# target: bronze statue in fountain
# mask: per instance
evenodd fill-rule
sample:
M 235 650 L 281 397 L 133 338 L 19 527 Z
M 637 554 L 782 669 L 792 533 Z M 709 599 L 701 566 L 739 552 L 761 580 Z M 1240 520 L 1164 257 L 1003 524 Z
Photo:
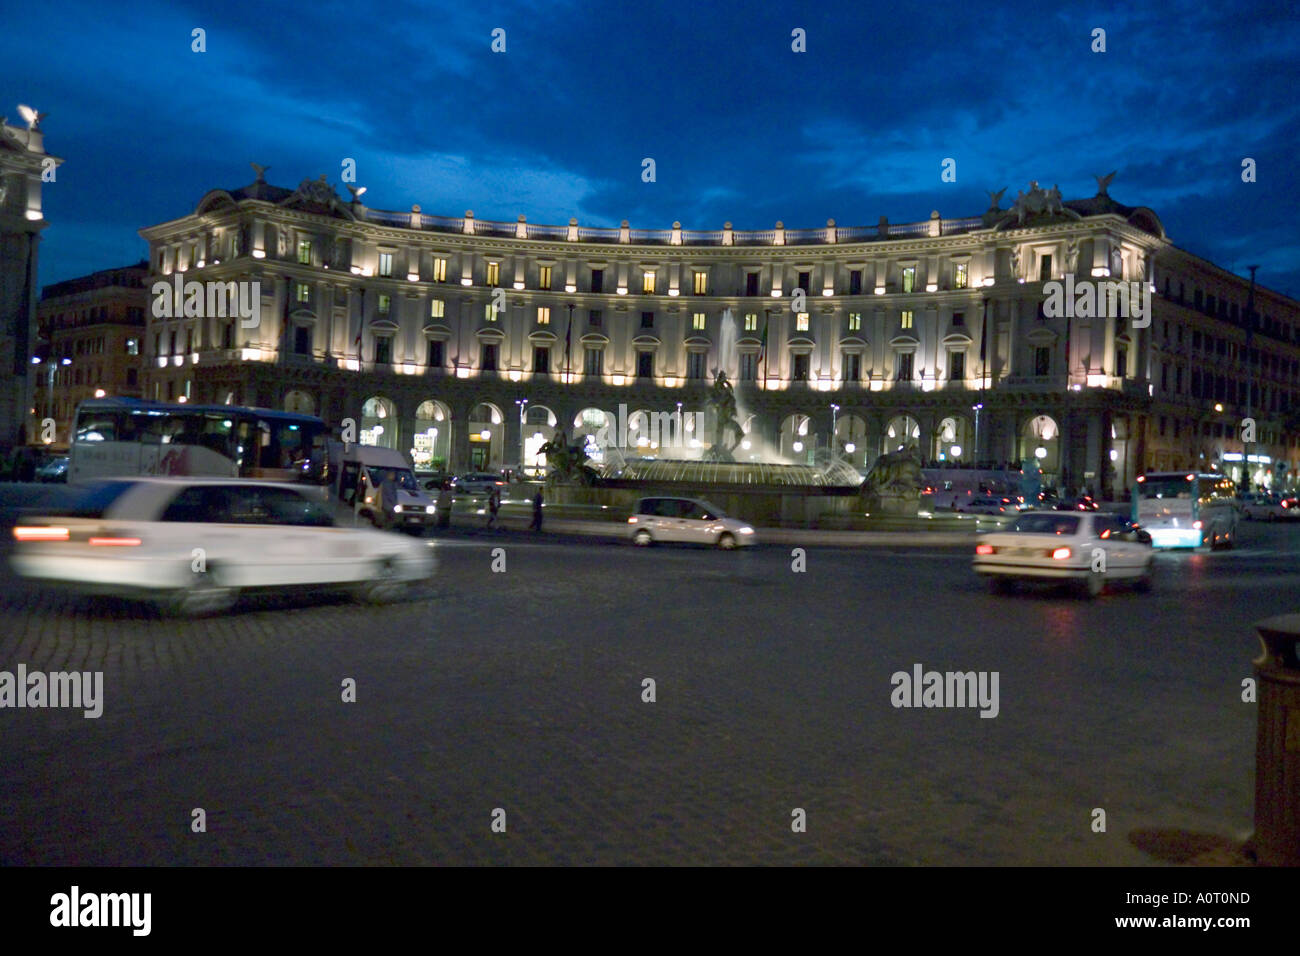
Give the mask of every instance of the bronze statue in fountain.
M 715 423 L 714 440 L 712 445 L 702 457 L 704 461 L 721 462 L 735 462 L 733 450 L 742 439 L 744 434 L 742 426 L 737 419 L 738 409 L 733 387 L 723 369 L 717 369 L 707 404 L 714 410 Z

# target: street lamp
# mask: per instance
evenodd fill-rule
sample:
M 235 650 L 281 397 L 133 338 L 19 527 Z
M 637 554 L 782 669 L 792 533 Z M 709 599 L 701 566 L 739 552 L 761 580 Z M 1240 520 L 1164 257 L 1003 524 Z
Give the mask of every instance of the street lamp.
M 522 473 L 526 470 L 525 459 L 524 429 L 526 413 L 526 407 L 529 399 L 523 398 L 515 400 L 515 403 L 519 409 L 520 441 L 520 469 Z
M 55 378 L 57 370 L 60 366 L 68 366 L 72 364 L 71 358 L 64 357 L 56 361 L 52 355 L 47 363 L 46 419 L 54 420 L 54 394 Z M 32 364 L 39 365 L 43 360 L 35 355 L 32 359 Z
M 982 402 L 972 405 L 972 409 L 975 413 L 975 430 L 974 463 L 975 467 L 979 468 L 979 456 L 981 447 L 980 442 L 980 412 L 984 406 Z
M 833 457 L 838 458 L 838 451 L 836 438 L 837 430 L 836 426 L 837 422 L 837 414 L 840 408 L 838 404 L 832 403 L 830 406 L 832 413 L 832 428 L 830 436 L 830 444 Z

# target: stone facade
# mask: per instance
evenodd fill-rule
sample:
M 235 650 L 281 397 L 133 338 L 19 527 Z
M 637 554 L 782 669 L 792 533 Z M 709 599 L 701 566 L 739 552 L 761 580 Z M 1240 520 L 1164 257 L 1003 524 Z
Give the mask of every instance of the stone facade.
M 1300 386 L 1300 305 L 1176 248 L 1153 211 L 1113 201 L 1104 178 L 1092 199 L 1068 201 L 1032 182 L 1009 211 L 994 204 L 981 216 L 862 227 L 718 231 L 610 229 L 494 222 L 378 210 L 342 198 L 321 178 L 290 189 L 269 185 L 259 166 L 257 180 L 243 189 L 209 191 L 190 215 L 143 229 L 160 308 L 150 312 L 146 341 L 146 396 L 311 410 L 336 426 L 353 419 L 363 438 L 414 453 L 424 467 L 457 469 L 535 464 L 537 447 L 557 430 L 591 432 L 623 407 L 634 422 L 623 452 L 663 453 L 659 442 L 708 443 L 708 418 L 688 415 L 703 409 L 715 369 L 729 365 L 751 446 L 809 462 L 830 445 L 863 470 L 882 452 L 911 442 L 926 460 L 1005 462 L 1038 456 L 1048 480 L 1116 494 L 1144 469 L 1216 466 L 1231 470 L 1244 417 L 1254 417 L 1258 435 L 1249 453 L 1270 459 L 1257 476 L 1278 485 L 1294 471 Z M 1152 292 L 1146 319 L 1050 314 L 1050 282 L 1112 281 Z M 198 296 L 175 295 L 177 277 L 184 282 L 259 282 L 257 321 L 201 314 Z M 1254 302 L 1255 329 L 1246 320 L 1248 300 Z
M 34 439 L 28 430 L 32 398 L 32 360 L 36 343 L 37 268 L 40 233 L 48 225 L 42 211 L 41 191 L 43 182 L 54 182 L 60 159 L 46 154 L 40 124 L 41 115 L 24 106 L 19 107 L 26 125 L 12 125 L 0 118 L 0 370 L 0 451 Z
M 55 424 L 54 444 L 66 444 L 69 438 L 68 428 L 77 405 L 82 400 L 103 395 L 143 397 L 141 357 L 149 302 L 146 286 L 147 263 L 110 269 L 44 287 L 36 312 L 43 363 L 36 368 L 31 435 L 43 441 L 43 419 L 52 418 Z M 55 370 L 52 387 L 46 362 L 53 357 Z

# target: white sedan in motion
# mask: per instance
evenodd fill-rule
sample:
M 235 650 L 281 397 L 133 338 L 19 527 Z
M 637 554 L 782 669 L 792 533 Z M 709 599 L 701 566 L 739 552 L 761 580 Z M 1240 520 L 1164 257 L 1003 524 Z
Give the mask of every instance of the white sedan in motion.
M 88 484 L 78 504 L 62 513 L 23 519 L 14 529 L 15 549 L 11 565 L 22 576 L 91 593 L 103 593 L 155 601 L 164 612 L 187 615 L 218 612 L 230 608 L 244 590 L 346 588 L 359 600 L 381 604 L 405 596 L 413 583 L 430 577 L 435 562 L 427 544 L 367 529 L 339 527 L 311 492 L 288 484 L 220 479 L 126 478 Z
M 1152 584 L 1153 550 L 1149 534 L 1124 517 L 1107 513 L 1038 512 L 1023 514 L 1004 530 L 979 536 L 973 564 L 974 571 L 987 579 L 994 593 L 1006 593 L 1017 580 L 1074 581 L 1089 597 L 1098 596 L 1112 580 L 1131 580 L 1139 590 L 1148 590 Z

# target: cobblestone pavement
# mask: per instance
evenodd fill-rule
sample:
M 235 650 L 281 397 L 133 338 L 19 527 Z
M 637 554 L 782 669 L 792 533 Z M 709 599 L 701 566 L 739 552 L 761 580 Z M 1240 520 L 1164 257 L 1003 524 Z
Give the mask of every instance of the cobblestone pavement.
M 8 864 L 335 864 L 552 863 L 1145 864 L 1153 861 L 1128 843 L 1130 831 L 1164 828 L 1241 837 L 1251 828 L 1255 711 L 1239 697 L 1258 647 L 1250 622 L 1296 608 L 1299 528 L 1249 528 L 1245 547 L 1232 554 L 1162 555 L 1154 594 L 1108 593 L 1094 603 L 1049 590 L 996 598 L 983 590 L 964 551 L 808 549 L 806 573 L 794 573 L 786 546 L 734 553 L 593 543 L 544 535 L 457 533 L 433 542 L 440 566 L 431 591 L 418 601 L 380 608 L 298 599 L 254 600 L 219 618 L 177 622 L 121 602 L 45 595 L 3 574 L 0 669 L 103 670 L 105 702 L 101 719 L 56 710 L 0 709 L 0 862 Z M 926 669 L 1000 672 L 1000 715 L 982 720 L 975 709 L 893 709 L 890 675 L 920 662 Z M 190 832 L 191 808 L 205 808 L 207 833 Z M 807 832 L 791 832 L 792 809 L 807 811 Z M 1092 809 L 1106 809 L 1107 832 L 1092 833 Z M 343 679 L 357 680 L 357 702 L 341 702 Z M 642 702 L 642 678 L 655 679 L 657 702 Z M 490 571 L 494 547 L 505 548 L 506 572 Z M 493 809 L 506 811 L 506 833 L 491 832 Z

